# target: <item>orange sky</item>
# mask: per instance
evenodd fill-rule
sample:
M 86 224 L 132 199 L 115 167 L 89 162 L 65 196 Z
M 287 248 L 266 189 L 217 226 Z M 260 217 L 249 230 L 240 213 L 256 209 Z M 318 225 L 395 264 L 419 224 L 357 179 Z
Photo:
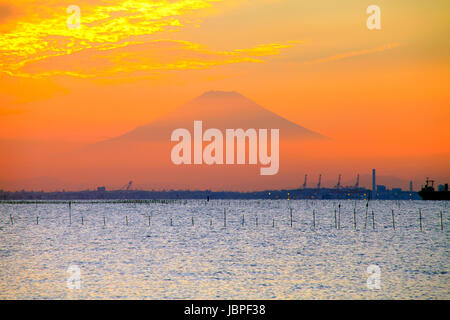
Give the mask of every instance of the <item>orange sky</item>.
M 279 115 L 340 142 L 342 155 L 358 157 L 384 156 L 401 158 L 450 155 L 450 64 L 448 35 L 450 30 L 449 1 L 378 1 L 367 3 L 356 0 L 333 1 L 263 0 L 81 0 L 71 1 L 33 0 L 0 1 L 0 140 L 52 140 L 89 143 L 120 135 L 152 120 L 208 90 L 237 91 Z M 368 30 L 366 9 L 372 3 L 381 7 L 381 30 Z M 81 29 L 68 29 L 66 6 L 76 3 L 81 9 Z M 448 177 L 449 163 L 439 169 L 442 177 Z

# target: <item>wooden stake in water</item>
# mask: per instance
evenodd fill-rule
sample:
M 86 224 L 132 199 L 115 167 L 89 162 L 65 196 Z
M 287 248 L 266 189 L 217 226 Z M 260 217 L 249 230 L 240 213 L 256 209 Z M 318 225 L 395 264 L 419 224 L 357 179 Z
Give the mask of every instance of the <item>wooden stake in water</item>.
M 373 231 L 375 228 L 375 223 L 374 216 L 374 212 L 372 209 L 372 215 L 373 227 Z
M 244 226 L 245 221 L 244 214 L 242 216 L 242 226 Z
M 422 231 L 422 222 L 421 213 L 421 209 L 419 209 L 419 217 L 420 231 Z
M 313 227 L 315 230 L 315 210 L 313 210 Z
M 443 220 L 442 211 L 440 211 L 440 217 L 441 231 L 443 231 Z
M 290 208 L 290 225 L 292 228 L 293 224 L 292 209 L 293 208 Z
M 365 220 L 364 228 L 365 230 L 367 226 L 368 214 L 368 203 L 367 201 L 366 205 Z
M 126 224 L 128 227 L 128 217 L 126 215 Z
M 395 229 L 395 222 L 394 215 L 394 211 L 392 208 L 392 224 L 394 231 Z
M 258 225 L 258 216 L 255 217 L 255 223 L 257 227 Z
M 82 215 L 82 225 L 84 225 L 84 219 Z
M 173 221 L 171 217 L 170 220 L 170 226 L 173 226 Z
M 356 208 L 354 208 L 353 215 L 354 228 L 356 231 Z
M 36 219 L 36 223 L 38 226 L 39 222 L 39 216 L 37 216 Z
M 212 219 L 210 219 L 210 226 L 212 226 Z
M 14 224 L 12 215 L 10 213 L 10 220 L 12 226 Z
M 224 207 L 224 227 L 226 227 L 226 210 Z
M 192 215 L 192 226 L 194 226 L 194 217 Z
M 104 215 L 103 220 L 104 222 L 104 226 L 106 226 L 106 219 Z
M 275 221 L 273 217 L 273 221 L 272 227 L 275 227 L 275 222 L 274 221 Z
M 151 223 L 151 216 L 148 216 L 148 224 L 150 227 Z
M 341 209 L 341 205 L 339 202 L 338 209 L 338 229 L 340 229 L 340 223 Z
M 337 229 L 337 221 L 336 212 L 336 208 L 334 211 L 335 228 Z
M 69 223 L 71 226 L 71 203 L 69 200 Z

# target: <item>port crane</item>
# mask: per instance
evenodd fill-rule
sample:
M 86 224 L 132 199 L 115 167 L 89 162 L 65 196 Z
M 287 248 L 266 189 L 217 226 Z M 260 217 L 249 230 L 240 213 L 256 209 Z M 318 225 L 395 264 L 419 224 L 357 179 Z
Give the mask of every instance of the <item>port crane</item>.
M 130 189 L 132 185 L 133 181 L 129 181 L 128 184 L 123 187 L 123 189 L 127 190 L 126 191 L 130 190 Z
M 357 189 L 359 188 L 359 174 L 357 174 L 357 177 L 356 182 L 354 188 Z
M 320 189 L 321 185 L 321 180 L 322 174 L 319 174 L 318 185 L 317 183 L 317 188 Z
M 338 179 L 337 185 L 335 187 L 336 189 L 340 189 L 341 185 L 341 174 L 339 174 Z

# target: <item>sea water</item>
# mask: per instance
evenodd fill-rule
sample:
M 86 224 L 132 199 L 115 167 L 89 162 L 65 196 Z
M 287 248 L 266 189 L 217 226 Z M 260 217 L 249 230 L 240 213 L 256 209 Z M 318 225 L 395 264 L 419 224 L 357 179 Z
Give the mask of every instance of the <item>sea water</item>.
M 369 201 L 337 200 L 210 200 L 178 200 L 167 203 L 152 203 L 72 202 L 70 211 L 67 203 L 0 203 L 0 299 L 7 299 L 446 299 L 450 299 L 449 254 L 449 215 L 447 202 L 421 201 Z M 370 266 L 376 266 L 379 288 L 370 285 Z M 76 278 L 78 286 L 73 286 L 74 274 Z

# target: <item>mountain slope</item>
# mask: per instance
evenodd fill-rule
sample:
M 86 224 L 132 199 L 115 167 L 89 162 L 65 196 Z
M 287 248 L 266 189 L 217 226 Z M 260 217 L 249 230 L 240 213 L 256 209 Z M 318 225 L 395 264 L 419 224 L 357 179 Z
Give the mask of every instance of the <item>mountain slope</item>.
M 185 128 L 192 130 L 194 120 L 203 120 L 203 128 L 217 128 L 221 130 L 241 128 L 245 130 L 249 128 L 261 129 L 280 129 L 280 139 L 325 139 L 325 137 L 317 133 L 289 121 L 262 107 L 238 93 L 234 92 L 211 91 L 205 93 L 186 104 L 169 112 L 164 116 L 148 124 L 137 128 L 125 134 L 101 143 L 116 141 L 157 141 L 164 142 L 170 140 L 170 136 L 172 131 L 178 128 Z
M 53 164 L 50 169 L 39 170 L 39 176 L 53 176 L 77 186 L 83 185 L 91 188 L 102 184 L 110 188 L 118 188 L 132 179 L 137 187 L 149 189 L 201 189 L 205 188 L 235 190 L 263 189 L 271 187 L 285 187 L 288 180 L 293 181 L 297 179 L 292 173 L 298 170 L 299 164 L 303 167 L 313 164 L 318 160 L 309 160 L 311 149 L 310 145 L 318 146 L 330 140 L 321 135 L 289 121 L 264 108 L 235 92 L 222 92 L 212 91 L 202 95 L 180 107 L 169 112 L 164 116 L 148 124 L 137 128 L 115 138 L 86 146 L 75 152 L 65 153 L 51 159 Z M 193 125 L 195 120 L 203 120 L 203 130 L 215 127 L 224 133 L 226 129 L 280 129 L 279 160 L 279 173 L 271 176 L 261 176 L 261 168 L 270 165 L 255 164 L 225 165 L 175 165 L 171 159 L 171 151 L 176 143 L 171 141 L 171 135 L 174 129 L 187 128 L 193 135 Z M 209 143 L 203 143 L 204 148 Z M 248 151 L 246 157 L 248 163 Z

